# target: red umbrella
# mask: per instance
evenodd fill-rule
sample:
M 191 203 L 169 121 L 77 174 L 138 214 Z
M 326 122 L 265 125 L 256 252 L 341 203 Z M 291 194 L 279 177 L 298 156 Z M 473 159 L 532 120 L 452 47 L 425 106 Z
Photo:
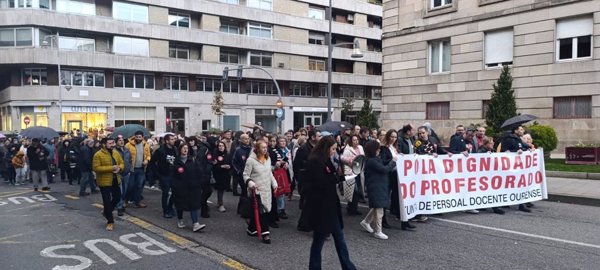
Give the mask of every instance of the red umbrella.
M 257 235 L 260 241 L 261 235 L 261 228 L 259 216 L 259 207 L 256 195 L 256 188 L 255 188 L 253 189 L 252 190 L 253 202 L 252 204 L 254 212 L 255 224 L 257 232 Z

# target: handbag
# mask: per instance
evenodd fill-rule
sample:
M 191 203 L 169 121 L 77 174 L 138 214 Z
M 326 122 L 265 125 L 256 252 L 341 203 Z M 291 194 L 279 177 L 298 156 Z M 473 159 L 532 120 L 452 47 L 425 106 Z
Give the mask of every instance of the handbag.
M 279 196 L 291 193 L 290 181 L 289 180 L 286 170 L 282 168 L 277 168 L 273 173 L 274 177 L 276 180 L 278 186 L 276 190 L 274 191 L 275 197 L 279 197 Z
M 238 211 L 242 218 L 244 218 L 249 219 L 254 217 L 253 200 L 253 198 L 249 196 L 240 196 L 239 209 L 239 211 Z M 259 213 L 262 214 L 266 213 L 266 211 L 263 205 L 259 194 L 255 194 L 256 198 L 259 205 Z
M 358 177 L 360 176 L 357 176 L 353 178 L 348 179 L 340 184 L 343 186 L 343 197 L 346 201 L 347 202 L 351 202 L 353 197 L 354 192 L 356 183 L 356 177 Z

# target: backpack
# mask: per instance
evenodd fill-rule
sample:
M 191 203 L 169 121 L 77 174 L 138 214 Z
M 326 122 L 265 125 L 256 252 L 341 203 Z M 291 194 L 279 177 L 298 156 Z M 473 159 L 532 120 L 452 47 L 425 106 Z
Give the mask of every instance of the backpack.
M 70 148 L 67 152 L 66 156 L 66 160 L 69 165 L 69 167 L 73 169 L 77 167 L 77 163 L 79 158 L 79 155 L 78 150 L 77 152 L 75 148 Z

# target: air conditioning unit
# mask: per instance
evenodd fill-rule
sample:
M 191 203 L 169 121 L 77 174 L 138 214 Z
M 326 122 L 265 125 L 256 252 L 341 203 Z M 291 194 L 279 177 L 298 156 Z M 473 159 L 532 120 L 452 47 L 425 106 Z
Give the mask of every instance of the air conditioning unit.
M 354 15 L 352 14 L 348 14 L 347 17 L 347 21 L 351 22 L 354 21 Z
M 280 62 L 279 64 L 278 62 L 278 68 L 284 68 L 285 66 L 285 64 Z

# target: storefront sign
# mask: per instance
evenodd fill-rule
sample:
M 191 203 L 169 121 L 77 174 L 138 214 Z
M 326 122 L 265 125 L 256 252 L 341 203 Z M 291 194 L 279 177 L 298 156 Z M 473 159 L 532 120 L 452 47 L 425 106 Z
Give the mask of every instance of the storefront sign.
M 62 112 L 73 113 L 107 113 L 107 107 L 87 106 L 65 106 L 62 108 Z
M 323 108 L 309 107 L 293 107 L 293 111 L 298 112 L 327 112 L 327 108 Z
M 34 106 L 34 113 L 46 113 L 47 111 L 47 107 L 43 106 Z

